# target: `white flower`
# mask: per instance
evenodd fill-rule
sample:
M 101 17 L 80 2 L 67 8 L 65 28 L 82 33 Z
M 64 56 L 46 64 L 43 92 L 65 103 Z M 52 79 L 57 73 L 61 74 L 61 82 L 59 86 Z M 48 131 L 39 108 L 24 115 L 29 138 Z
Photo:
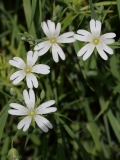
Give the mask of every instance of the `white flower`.
M 113 50 L 108 46 L 107 45 L 107 44 L 111 44 L 114 43 L 115 40 L 113 38 L 117 35 L 114 33 L 107 33 L 100 36 L 101 28 L 101 22 L 97 20 L 92 19 L 90 22 L 90 27 L 91 33 L 85 30 L 78 30 L 77 33 L 79 34 L 75 34 L 74 37 L 76 39 L 80 41 L 89 42 L 89 43 L 85 45 L 85 46 L 80 49 L 77 55 L 80 56 L 82 56 L 84 53 L 83 60 L 86 60 L 92 53 L 95 47 L 96 47 L 97 50 L 100 56 L 105 60 L 109 59 L 108 58 L 105 52 L 107 52 L 109 54 L 113 54 Z
M 32 120 L 36 122 L 36 123 L 42 131 L 47 132 L 48 132 L 48 128 L 52 129 L 53 127 L 51 123 L 44 117 L 41 115 L 53 112 L 54 112 L 58 109 L 55 107 L 48 107 L 54 104 L 55 102 L 54 100 L 50 100 L 44 103 L 43 103 L 36 108 L 35 107 L 35 95 L 33 90 L 31 88 L 28 93 L 27 90 L 25 90 L 23 91 L 23 95 L 26 106 L 21 105 L 16 103 L 10 103 L 10 107 L 14 109 L 9 109 L 8 112 L 9 114 L 19 116 L 25 116 L 18 124 L 17 128 L 19 129 L 19 130 L 23 128 L 23 131 L 26 131 L 29 127 L 32 121 Z
M 55 23 L 50 20 L 48 20 L 47 23 L 43 22 L 42 21 L 41 26 L 46 36 L 48 37 L 47 40 L 36 45 L 34 48 L 35 52 L 36 50 L 38 51 L 39 49 L 39 56 L 40 56 L 46 53 L 50 48 L 51 46 L 52 50 L 52 55 L 55 62 L 58 62 L 59 60 L 58 54 L 62 60 L 65 60 L 65 55 L 62 49 L 59 45 L 59 43 L 71 43 L 75 41 L 74 36 L 73 38 L 74 32 L 68 32 L 63 34 L 59 36 L 61 28 L 61 24 L 59 23 L 57 23 L 56 29 L 55 27 Z
M 33 85 L 36 89 L 38 86 L 38 82 L 36 76 L 32 73 L 43 74 L 48 74 L 50 71 L 50 67 L 44 64 L 40 64 L 34 65 L 38 58 L 38 54 L 37 52 L 33 53 L 32 51 L 28 51 L 27 56 L 27 61 L 26 65 L 22 59 L 18 57 L 14 57 L 12 61 L 11 59 L 9 62 L 12 66 L 18 67 L 16 68 L 22 69 L 14 73 L 10 76 L 10 80 L 14 80 L 13 83 L 14 84 L 18 84 L 20 82 L 26 77 L 26 80 L 28 88 L 33 88 Z

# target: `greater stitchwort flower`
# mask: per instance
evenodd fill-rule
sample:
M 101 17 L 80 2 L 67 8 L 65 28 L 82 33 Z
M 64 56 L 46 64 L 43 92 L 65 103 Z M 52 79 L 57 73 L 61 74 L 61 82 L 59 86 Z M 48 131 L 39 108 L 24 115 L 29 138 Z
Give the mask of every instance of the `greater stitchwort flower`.
M 82 56 L 84 53 L 83 60 L 86 60 L 92 53 L 95 47 L 96 47 L 97 50 L 100 56 L 105 60 L 109 59 L 108 58 L 105 52 L 107 52 L 109 54 L 113 54 L 113 50 L 108 46 L 107 45 L 107 44 L 111 44 L 114 43 L 115 40 L 113 38 L 117 35 L 114 33 L 107 33 L 100 36 L 101 28 L 101 22 L 97 20 L 92 19 L 90 22 L 90 27 L 91 33 L 85 30 L 78 30 L 77 33 L 79 34 L 76 34 L 75 33 L 74 38 L 80 41 L 89 42 L 89 43 L 85 45 L 85 46 L 80 49 L 77 55 L 80 56 Z
M 12 66 L 14 66 L 22 70 L 17 71 L 11 75 L 10 80 L 14 80 L 13 83 L 14 84 L 18 84 L 20 82 L 26 77 L 26 80 L 28 88 L 33 88 L 33 85 L 36 89 L 38 86 L 38 82 L 36 77 L 33 73 L 41 74 L 45 74 L 45 75 L 49 73 L 50 71 L 50 67 L 44 64 L 40 64 L 34 65 L 38 58 L 38 54 L 37 52 L 33 53 L 32 51 L 28 51 L 27 56 L 27 61 L 26 65 L 22 59 L 18 57 L 14 57 L 12 61 L 11 59 L 9 62 Z
M 58 54 L 62 60 L 65 60 L 65 55 L 61 47 L 60 46 L 61 43 L 71 43 L 75 41 L 74 36 L 73 38 L 74 32 L 68 32 L 63 34 L 59 36 L 61 28 L 61 24 L 59 23 L 57 23 L 56 29 L 55 27 L 55 23 L 50 20 L 48 20 L 47 23 L 43 22 L 42 21 L 41 26 L 46 36 L 47 36 L 46 41 L 40 43 L 35 46 L 34 49 L 35 51 L 39 51 L 39 56 L 43 55 L 44 54 L 51 48 L 52 48 L 52 55 L 55 62 L 58 62 L 59 60 Z
M 14 109 L 9 109 L 8 112 L 9 114 L 19 116 L 25 116 L 18 124 L 17 128 L 19 129 L 19 130 L 23 128 L 23 131 L 25 131 L 29 128 L 32 121 L 35 121 L 41 130 L 45 132 L 48 132 L 48 128 L 52 129 L 53 127 L 51 123 L 44 117 L 41 115 L 53 112 L 54 112 L 58 109 L 55 107 L 48 107 L 54 104 L 55 102 L 54 100 L 50 100 L 44 103 L 43 103 L 36 108 L 35 107 L 35 95 L 33 90 L 31 89 L 30 88 L 29 92 L 26 90 L 23 91 L 23 96 L 26 106 L 21 105 L 16 103 L 10 103 L 10 107 Z

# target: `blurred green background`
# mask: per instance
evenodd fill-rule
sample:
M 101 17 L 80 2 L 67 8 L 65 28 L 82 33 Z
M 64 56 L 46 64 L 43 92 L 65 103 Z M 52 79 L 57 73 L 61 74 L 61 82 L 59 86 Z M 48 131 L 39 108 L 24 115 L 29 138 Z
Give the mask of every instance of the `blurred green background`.
M 20 156 L 21 160 L 89 160 L 120 160 L 120 48 L 119 50 L 120 43 L 119 39 L 120 35 L 120 1 L 113 0 L 109 1 L 97 0 L 92 1 L 82 0 L 18 0 L 14 1 L 10 0 L 5 1 L 1 0 L 0 3 L 0 112 L 0 160 L 6 160 L 8 152 L 11 147 L 11 142 L 17 131 L 17 125 L 19 121 L 19 118 L 14 116 L 8 115 L 9 103 L 17 99 L 18 102 L 21 103 L 20 95 L 26 87 L 25 83 L 23 82 L 14 87 L 8 77 L 17 70 L 7 62 L 15 56 L 18 56 L 26 60 L 27 51 L 34 48 L 29 43 L 21 41 L 21 33 L 27 32 L 36 39 L 40 39 L 45 36 L 40 26 L 42 21 L 53 20 L 56 24 L 60 21 L 62 25 L 61 34 L 65 32 L 72 31 L 76 32 L 79 29 L 84 29 L 89 30 L 89 22 L 92 18 L 96 18 L 102 22 L 102 34 L 112 32 L 116 33 L 115 43 L 111 46 L 114 50 L 114 54 L 109 56 L 107 61 L 102 60 L 98 54 L 94 54 L 87 60 L 83 62 L 82 57 L 78 58 L 77 55 L 78 50 L 83 46 L 83 43 L 77 41 L 72 44 L 66 44 L 63 48 L 66 57 L 65 61 L 60 60 L 58 64 L 54 62 L 50 51 L 39 58 L 39 63 L 44 63 L 50 66 L 51 70 L 49 75 L 39 77 L 39 88 L 34 90 L 38 98 L 42 89 L 44 89 L 46 95 L 44 101 L 55 99 L 56 101 L 57 112 L 53 114 L 47 115 L 47 117 L 55 127 L 47 133 L 43 133 L 40 129 L 36 127 L 33 132 L 31 129 L 27 132 L 19 132 L 14 139 L 14 148 L 16 148 Z M 18 96 L 12 96 L 10 93 L 10 88 L 14 88 Z

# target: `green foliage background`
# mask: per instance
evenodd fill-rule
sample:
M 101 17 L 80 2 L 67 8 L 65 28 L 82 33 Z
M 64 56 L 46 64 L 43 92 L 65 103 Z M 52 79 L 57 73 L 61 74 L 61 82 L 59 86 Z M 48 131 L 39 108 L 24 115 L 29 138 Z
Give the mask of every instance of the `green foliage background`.
M 8 0 L 7 1 L 1 0 L 0 3 L 0 140 L 0 160 L 6 160 L 8 152 L 11 147 L 11 143 L 14 136 L 14 141 L 13 145 L 18 151 L 21 160 L 86 160 L 120 160 L 120 51 L 119 47 L 120 27 L 120 0 L 109 1 L 97 0 L 92 1 L 82 0 L 17 0 L 16 1 Z M 26 132 L 19 131 L 16 136 L 17 126 L 19 119 L 18 117 L 8 115 L 9 103 L 16 101 L 21 102 L 20 94 L 22 94 L 23 90 L 26 86 L 24 82 L 14 87 L 9 79 L 11 75 L 16 69 L 7 62 L 15 56 L 19 56 L 25 60 L 26 60 L 26 54 L 30 49 L 29 43 L 21 41 L 21 33 L 27 32 L 32 35 L 35 39 L 40 39 L 45 36 L 40 26 L 40 23 L 48 19 L 52 20 L 56 23 L 61 21 L 62 27 L 61 33 L 72 31 L 76 32 L 79 29 L 84 29 L 89 30 L 89 22 L 91 18 L 97 19 L 102 22 L 102 33 L 115 32 L 116 34 L 116 42 L 111 46 L 114 50 L 114 54 L 110 56 L 107 62 L 101 59 L 97 52 L 93 53 L 89 59 L 85 61 L 77 57 L 78 50 L 82 47 L 83 43 L 77 41 L 72 44 L 67 44 L 63 47 L 66 57 L 65 61 L 60 60 L 58 64 L 54 62 L 50 51 L 39 58 L 39 63 L 44 63 L 50 66 L 51 70 L 49 75 L 39 77 L 39 88 L 34 90 L 38 98 L 39 98 L 41 90 L 44 89 L 46 95 L 44 101 L 55 99 L 56 102 L 57 112 L 46 117 L 53 123 L 54 128 L 47 133 L 43 133 L 37 126 L 34 131 L 30 130 Z M 17 93 L 17 97 L 10 95 L 10 88 L 14 88 Z

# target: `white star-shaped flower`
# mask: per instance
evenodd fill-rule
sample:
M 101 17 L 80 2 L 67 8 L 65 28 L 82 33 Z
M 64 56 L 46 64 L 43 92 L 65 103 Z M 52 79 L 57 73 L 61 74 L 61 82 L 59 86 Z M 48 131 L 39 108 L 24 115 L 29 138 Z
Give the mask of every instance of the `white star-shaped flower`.
M 100 36 L 101 28 L 101 22 L 97 20 L 92 19 L 90 22 L 90 27 L 91 33 L 85 30 L 81 30 L 81 29 L 76 32 L 79 34 L 75 34 L 74 37 L 76 39 L 80 41 L 89 42 L 89 43 L 85 45 L 85 46 L 80 49 L 77 55 L 80 56 L 82 56 L 84 53 L 83 60 L 86 60 L 92 53 L 95 47 L 96 47 L 97 50 L 100 56 L 105 60 L 109 59 L 108 58 L 107 54 L 104 52 L 107 52 L 109 54 L 113 54 L 113 50 L 108 46 L 107 45 L 107 44 L 111 44 L 114 43 L 115 40 L 113 38 L 117 35 L 114 33 L 107 33 Z
M 58 109 L 55 107 L 48 107 L 54 104 L 55 102 L 54 100 L 50 100 L 44 103 L 43 103 L 36 108 L 35 105 L 35 95 L 33 90 L 31 89 L 30 88 L 29 92 L 26 90 L 23 91 L 23 96 L 26 106 L 21 105 L 17 103 L 10 103 L 10 107 L 13 109 L 9 109 L 8 112 L 9 114 L 19 116 L 24 116 L 24 118 L 19 122 L 17 128 L 20 129 L 18 130 L 23 129 L 23 131 L 25 131 L 29 128 L 32 121 L 32 120 L 35 121 L 38 126 L 42 131 L 47 132 L 48 132 L 48 128 L 52 129 L 53 127 L 51 123 L 44 117 L 41 115 L 54 112 Z
M 13 60 L 9 60 L 9 63 L 13 66 L 18 67 L 16 68 L 22 69 L 14 73 L 10 76 L 10 80 L 13 80 L 13 83 L 14 85 L 19 83 L 20 82 L 26 77 L 26 80 L 28 88 L 33 88 L 33 85 L 36 89 L 38 86 L 38 82 L 36 76 L 32 73 L 42 74 L 46 75 L 47 74 L 50 72 L 50 67 L 44 64 L 40 64 L 34 65 L 38 58 L 38 54 L 37 52 L 33 53 L 32 51 L 28 51 L 27 56 L 27 61 L 26 65 L 25 63 L 22 59 L 18 57 L 14 57 Z
M 62 49 L 59 45 L 59 44 L 64 43 L 71 43 L 75 41 L 74 36 L 73 38 L 74 32 L 68 32 L 63 34 L 59 36 L 61 28 L 61 25 L 58 21 L 56 28 L 55 27 L 55 23 L 50 20 L 48 20 L 47 23 L 43 22 L 42 21 L 41 26 L 44 32 L 47 37 L 46 41 L 40 43 L 35 46 L 34 49 L 35 51 L 39 51 L 39 56 L 40 56 L 44 54 L 51 48 L 52 48 L 52 55 L 55 62 L 58 62 L 59 60 L 58 54 L 62 60 L 65 60 L 65 55 Z

